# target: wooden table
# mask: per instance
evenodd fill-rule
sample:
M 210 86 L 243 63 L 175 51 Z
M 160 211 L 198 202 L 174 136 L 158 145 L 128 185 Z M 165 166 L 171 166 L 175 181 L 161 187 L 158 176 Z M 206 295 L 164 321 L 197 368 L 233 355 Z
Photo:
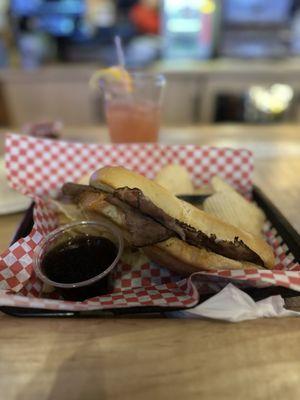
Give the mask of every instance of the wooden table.
M 260 320 L 244 322 L 236 325 L 211 321 L 170 320 L 159 318 L 86 319 L 82 320 L 18 319 L 1 314 L 0 319 L 0 399 L 40 400 L 47 399 L 131 399 L 225 399 L 298 399 L 300 395 L 300 320 L 295 318 Z M 232 146 L 245 146 L 254 150 L 256 166 L 255 182 L 259 184 L 296 228 L 300 230 L 299 198 L 300 192 L 300 144 L 298 126 L 266 127 L 240 127 L 231 125 L 227 126 L 164 129 L 161 138 L 161 142 L 176 143 L 182 142 Z M 108 140 L 106 132 L 100 128 L 66 128 L 66 138 L 74 140 L 84 136 L 85 141 Z M 0 217 L 0 249 L 5 249 L 22 214 Z

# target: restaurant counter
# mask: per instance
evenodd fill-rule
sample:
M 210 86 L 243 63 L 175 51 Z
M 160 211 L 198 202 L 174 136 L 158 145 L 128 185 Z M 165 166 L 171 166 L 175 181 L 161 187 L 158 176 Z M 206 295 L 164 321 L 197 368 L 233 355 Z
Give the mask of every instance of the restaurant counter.
M 218 95 L 227 95 L 244 96 L 252 85 L 268 86 L 277 83 L 290 85 L 295 92 L 291 108 L 287 114 L 288 120 L 300 121 L 299 93 L 300 89 L 300 60 L 296 58 L 275 60 L 250 60 L 221 59 L 202 61 L 159 61 L 148 68 L 150 72 L 164 73 L 168 82 L 165 92 L 163 110 L 163 123 L 168 124 L 195 124 L 199 123 L 208 124 L 215 120 Z M 25 122 L 46 117 L 58 119 L 63 118 L 67 124 L 93 124 L 103 120 L 103 114 L 102 103 L 98 95 L 91 93 L 88 82 L 93 72 L 102 66 L 95 64 L 55 64 L 28 71 L 16 68 L 12 68 L 0 70 L 0 122 L 19 126 Z

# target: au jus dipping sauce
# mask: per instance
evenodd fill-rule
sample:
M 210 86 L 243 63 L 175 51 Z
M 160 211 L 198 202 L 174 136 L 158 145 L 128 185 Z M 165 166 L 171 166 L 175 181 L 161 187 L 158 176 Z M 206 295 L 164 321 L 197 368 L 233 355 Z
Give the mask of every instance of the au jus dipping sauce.
M 76 237 L 57 245 L 48 251 L 44 256 L 41 262 L 41 268 L 44 274 L 51 280 L 58 283 L 69 284 L 74 283 L 74 284 L 88 280 L 104 272 L 113 262 L 117 256 L 118 250 L 115 244 L 110 240 L 104 237 L 98 236 L 85 236 L 81 237 Z M 100 295 L 106 293 L 108 289 L 108 279 L 105 277 L 98 281 L 89 285 L 70 289 L 58 288 L 64 298 L 70 300 L 82 300 Z

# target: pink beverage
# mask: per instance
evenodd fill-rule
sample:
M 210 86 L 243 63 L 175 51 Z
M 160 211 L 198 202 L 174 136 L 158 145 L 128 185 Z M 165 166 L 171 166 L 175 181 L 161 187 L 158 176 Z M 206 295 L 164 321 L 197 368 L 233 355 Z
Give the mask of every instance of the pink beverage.
M 110 133 L 111 141 L 115 143 L 144 142 L 156 142 L 158 138 L 158 134 L 160 123 L 160 107 L 154 103 L 150 102 L 138 102 L 134 100 L 130 102 L 119 102 L 115 101 L 109 102 L 106 106 L 106 118 Z
M 110 134 L 111 141 L 115 143 L 146 142 L 156 142 L 158 139 L 158 135 L 160 124 L 162 94 L 165 83 L 165 79 L 162 75 L 141 73 L 132 73 L 130 76 L 130 86 L 129 88 L 120 83 L 107 84 L 104 86 L 106 119 Z

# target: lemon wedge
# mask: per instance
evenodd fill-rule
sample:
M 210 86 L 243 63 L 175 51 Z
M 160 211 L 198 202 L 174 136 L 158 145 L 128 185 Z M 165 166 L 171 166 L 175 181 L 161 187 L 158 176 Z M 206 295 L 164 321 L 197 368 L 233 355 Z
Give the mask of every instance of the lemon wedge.
M 94 90 L 99 88 L 99 81 L 103 81 L 107 83 L 115 83 L 123 85 L 127 91 L 132 91 L 132 80 L 127 70 L 119 66 L 113 66 L 108 68 L 96 70 L 91 77 L 89 82 L 89 86 Z

